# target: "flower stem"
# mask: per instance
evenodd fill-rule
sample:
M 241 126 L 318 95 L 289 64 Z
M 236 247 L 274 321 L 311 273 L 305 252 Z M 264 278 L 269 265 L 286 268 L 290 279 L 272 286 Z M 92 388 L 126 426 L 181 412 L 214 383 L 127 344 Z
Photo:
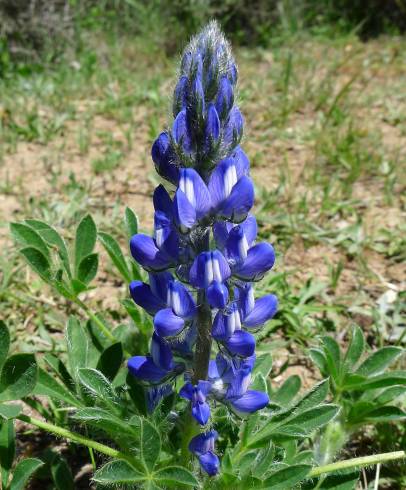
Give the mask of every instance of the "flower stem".
M 212 339 L 211 336 L 211 311 L 209 306 L 205 301 L 205 294 L 202 289 L 198 294 L 197 332 L 196 348 L 195 350 L 194 367 L 193 384 L 197 384 L 199 380 L 205 380 L 207 379 L 211 350 Z
M 24 422 L 37 427 L 48 432 L 64 438 L 71 441 L 89 447 L 87 448 L 93 449 L 110 457 L 115 458 L 124 459 L 132 463 L 132 458 L 117 450 L 92 440 L 77 433 L 72 432 L 66 429 L 49 423 L 23 414 L 21 414 L 16 418 Z
M 115 337 L 101 320 L 86 306 L 83 302 L 78 299 L 76 303 L 86 314 L 99 329 L 103 334 L 105 336 L 112 342 L 117 342 L 117 339 Z
M 365 456 L 337 462 L 313 468 L 309 474 L 308 477 L 317 477 L 323 474 L 334 472 L 340 470 L 352 468 L 368 466 L 377 464 L 406 458 L 406 451 L 394 451 L 396 452 L 383 453 L 369 456 Z

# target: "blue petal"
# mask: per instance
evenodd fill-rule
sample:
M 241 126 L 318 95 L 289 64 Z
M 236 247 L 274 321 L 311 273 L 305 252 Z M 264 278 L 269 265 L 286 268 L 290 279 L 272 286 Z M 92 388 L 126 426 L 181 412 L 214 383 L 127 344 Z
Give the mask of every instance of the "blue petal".
M 228 72 L 228 76 L 232 84 L 235 85 L 238 79 L 238 71 L 235 63 L 232 63 L 230 67 Z
M 191 98 L 190 102 L 192 109 L 197 109 L 199 114 L 203 114 L 205 111 L 205 98 L 204 91 L 201 79 L 201 75 L 199 72 L 200 70 L 198 69 L 196 76 L 192 84 Z
M 157 334 L 162 337 L 172 336 L 176 335 L 182 331 L 184 327 L 184 320 L 173 313 L 172 308 L 168 308 L 161 310 L 155 315 L 154 320 L 154 327 Z
M 197 402 L 199 403 L 192 404 L 192 415 L 195 419 L 200 425 L 206 425 L 210 417 L 210 408 L 207 402 L 202 402 L 204 403 Z
M 246 393 L 248 388 L 251 381 L 251 369 L 248 367 L 238 370 L 235 374 L 232 380 L 230 385 L 227 390 L 226 398 L 229 400 L 242 397 Z
M 152 146 L 151 155 L 154 162 L 157 173 L 171 182 L 176 184 L 178 180 L 179 169 L 175 162 L 175 156 L 172 148 L 170 144 L 170 140 L 169 136 L 166 132 L 162 132 L 157 138 Z
M 192 400 L 194 389 L 193 385 L 189 382 L 188 382 L 181 388 L 179 392 L 179 396 L 190 401 Z
M 243 229 L 249 246 L 253 246 L 252 245 L 255 240 L 257 236 L 258 227 L 257 226 L 257 222 L 254 216 L 249 214 L 247 217 L 240 225 Z
M 160 382 L 168 373 L 167 371 L 155 365 L 151 357 L 147 356 L 134 356 L 129 359 L 127 365 L 130 373 L 137 378 L 143 381 L 155 383 Z
M 223 139 L 224 144 L 231 147 L 236 146 L 239 142 L 242 136 L 243 130 L 243 117 L 240 111 L 236 105 L 231 110 L 225 126 L 224 132 Z
M 151 356 L 153 360 L 154 364 L 162 369 L 169 371 L 173 368 L 173 358 L 170 346 L 161 338 L 154 332 L 152 336 L 150 350 Z
M 211 174 L 208 186 L 213 207 L 216 208 L 229 196 L 234 186 L 238 181 L 238 179 L 242 176 L 238 174 L 238 169 L 235 160 L 232 158 L 227 158 L 219 162 Z
M 192 144 L 186 109 L 182 109 L 176 117 L 173 126 L 172 132 L 174 140 L 177 144 L 182 146 L 186 152 L 190 153 L 192 150 Z
M 229 232 L 233 226 L 233 224 L 229 222 L 221 221 L 219 221 L 214 223 L 213 228 L 213 233 L 216 244 L 219 249 L 222 250 L 224 249 L 228 236 Z
M 209 191 L 205 183 L 199 174 L 193 168 L 185 168 L 180 171 L 179 188 L 186 196 L 189 202 L 194 208 L 196 211 L 196 215 L 197 219 L 201 219 L 203 217 L 210 211 L 211 205 L 211 201 Z
M 205 396 L 206 396 L 210 393 L 211 389 L 211 384 L 209 381 L 203 380 L 199 380 L 198 384 L 197 385 L 197 390 L 198 390 Z
M 232 264 L 242 264 L 247 257 L 249 248 L 249 245 L 242 226 L 237 225 L 230 230 L 226 244 L 225 251 L 226 249 L 226 255 L 232 262 Z
M 273 317 L 277 311 L 278 303 L 276 296 L 269 294 L 255 301 L 255 305 L 251 312 L 245 317 L 243 322 L 244 326 L 250 328 L 254 328 L 264 324 L 267 321 Z
M 169 286 L 168 297 L 168 306 L 170 306 L 175 314 L 176 315 L 183 318 L 188 319 L 192 318 L 196 313 L 196 307 L 195 302 L 191 294 L 181 282 L 177 281 L 172 281 Z
M 215 101 L 216 110 L 221 119 L 225 119 L 227 116 L 233 104 L 234 98 L 233 89 L 230 82 L 227 77 L 223 76 L 220 80 L 218 90 Z
M 174 208 L 176 221 L 179 225 L 189 229 L 195 225 L 197 221 L 196 214 L 196 210 L 194 206 L 190 202 L 182 190 L 178 189 L 176 192 L 174 200 Z
M 147 270 L 159 271 L 168 268 L 171 264 L 171 260 L 159 250 L 152 238 L 143 234 L 137 234 L 132 237 L 130 241 L 130 247 L 133 258 Z
M 174 117 L 176 117 L 178 113 L 182 110 L 186 108 L 187 104 L 188 94 L 188 88 L 189 82 L 187 76 L 183 75 L 180 78 L 175 88 L 174 93 L 174 100 L 173 109 Z
M 215 380 L 221 377 L 218 368 L 216 360 L 211 360 L 209 361 L 208 374 L 208 379 L 213 380 Z
M 255 338 L 248 332 L 242 330 L 238 330 L 224 343 L 229 352 L 233 355 L 238 355 L 244 357 L 248 357 L 254 354 L 255 348 Z
M 228 289 L 224 284 L 217 281 L 213 281 L 213 282 L 207 289 L 206 293 L 208 302 L 212 308 L 216 308 L 223 309 L 226 305 L 228 301 L 229 296 Z
M 210 149 L 210 144 L 217 142 L 220 135 L 220 121 L 215 106 L 212 104 L 210 104 L 207 113 L 205 129 L 205 133 L 206 149 Z
M 239 178 L 243 175 L 249 176 L 250 171 L 250 167 L 249 160 L 247 156 L 240 146 L 238 146 L 231 155 L 231 156 L 234 160 L 237 168 L 237 173 Z
M 261 409 L 265 407 L 269 402 L 269 398 L 267 394 L 263 392 L 256 391 L 250 390 L 245 393 L 241 398 L 234 400 L 230 402 L 232 406 L 237 412 L 244 413 L 251 413 Z
M 227 340 L 230 336 L 231 334 L 227 329 L 227 324 L 226 317 L 220 310 L 216 315 L 213 322 L 211 336 L 216 340 L 223 341 Z
M 275 256 L 273 247 L 270 244 L 263 242 L 252 247 L 248 252 L 247 258 L 242 265 L 234 270 L 233 274 L 242 280 L 251 281 L 255 281 L 261 279 L 266 272 L 271 269 L 275 261 Z
M 203 252 L 196 257 L 190 270 L 189 278 L 192 285 L 199 288 L 207 288 L 213 281 L 224 282 L 231 276 L 231 270 L 224 256 L 217 250 L 210 252 Z
M 153 196 L 154 210 L 159 211 L 169 217 L 173 216 L 172 215 L 172 208 L 173 204 L 171 199 L 167 191 L 161 183 L 155 190 Z
M 175 259 L 179 256 L 179 236 L 175 229 L 172 226 L 171 221 L 168 216 L 160 211 L 156 211 L 154 215 L 154 230 L 155 242 L 160 251 L 167 256 L 170 261 L 171 258 Z
M 242 318 L 245 319 L 253 309 L 255 305 L 254 289 L 250 283 L 247 283 L 242 286 L 236 287 L 234 291 L 235 298 L 238 304 L 242 314 Z
M 216 441 L 218 437 L 218 433 L 214 430 L 211 430 L 204 433 L 198 434 L 197 436 L 193 437 L 189 444 L 189 451 L 196 455 L 204 454 L 210 451 L 214 451 L 215 440 Z
M 199 461 L 200 464 L 203 470 L 210 476 L 215 476 L 218 472 L 220 467 L 220 463 L 219 459 L 217 455 L 210 451 L 204 454 L 203 454 L 198 457 Z
M 172 384 L 164 384 L 162 385 L 154 386 L 146 388 L 147 400 L 147 409 L 149 413 L 152 413 L 158 405 L 162 399 L 170 395 L 173 391 Z
M 237 223 L 245 220 L 249 211 L 252 207 L 254 203 L 254 198 L 255 196 L 253 184 L 250 178 L 246 176 L 242 176 L 232 189 L 231 193 L 225 201 L 219 206 L 218 212 L 220 215 L 231 220 L 232 221 Z
M 153 294 L 159 298 L 162 302 L 162 304 L 166 305 L 167 301 L 168 287 L 170 282 L 174 280 L 172 273 L 164 271 L 166 272 L 153 273 L 149 273 L 149 281 L 151 290 Z
M 135 303 L 140 306 L 147 311 L 150 315 L 154 315 L 156 312 L 165 307 L 165 303 L 159 298 L 152 293 L 150 286 L 140 281 L 132 281 L 129 286 L 130 293 Z

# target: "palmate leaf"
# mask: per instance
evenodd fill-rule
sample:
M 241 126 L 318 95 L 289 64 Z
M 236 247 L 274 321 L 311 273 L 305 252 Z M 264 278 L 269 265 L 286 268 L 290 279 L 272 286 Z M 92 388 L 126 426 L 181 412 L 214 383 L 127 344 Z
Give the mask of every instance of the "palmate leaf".
M 33 270 L 47 283 L 51 283 L 52 281 L 51 265 L 48 259 L 42 252 L 37 249 L 33 247 L 27 247 L 20 250 L 20 252 Z
M 406 371 L 393 371 L 368 378 L 366 378 L 357 375 L 347 380 L 345 386 L 342 388 L 347 391 L 364 391 L 381 388 L 386 388 L 398 385 L 401 386 L 406 386 Z
M 10 490 L 24 490 L 29 480 L 34 473 L 44 464 L 41 460 L 34 458 L 28 458 L 20 461 L 15 468 L 13 474 L 13 478 L 10 485 Z
M 108 411 L 97 407 L 89 407 L 78 410 L 72 417 L 74 419 L 93 426 L 94 427 L 100 429 L 117 437 L 129 436 L 135 439 L 139 439 L 139 432 L 133 428 L 133 425 Z
M 56 399 L 65 403 L 69 406 L 79 407 L 82 403 L 63 385 L 61 384 L 53 377 L 47 372 L 40 368 L 38 371 L 38 376 L 37 383 L 33 391 L 33 393 L 37 395 L 41 395 Z
M 66 337 L 68 356 L 71 372 L 74 378 L 77 379 L 79 369 L 87 367 L 89 360 L 89 339 L 87 333 L 79 321 L 73 317 L 69 317 L 66 328 Z
M 396 360 L 401 354 L 405 352 L 404 349 L 392 346 L 388 346 L 380 349 L 369 356 L 359 367 L 356 371 L 356 374 L 364 376 L 368 376 L 380 374 L 384 372 L 386 368 Z
M 97 273 L 98 267 L 98 253 L 91 253 L 83 258 L 80 263 L 77 270 L 77 280 L 86 285 L 87 286 L 95 277 Z
M 120 369 L 121 365 L 123 361 L 123 350 L 121 342 L 117 342 L 106 348 L 101 355 L 97 364 L 96 368 L 101 372 L 111 381 L 113 381 Z
M 301 381 L 299 375 L 293 375 L 289 376 L 277 391 L 273 393 L 271 398 L 273 402 L 283 407 L 289 405 L 298 393 L 301 387 Z
M 18 242 L 24 247 L 31 247 L 39 251 L 46 259 L 50 260 L 50 254 L 49 249 L 47 245 L 40 235 L 40 234 L 31 227 L 26 224 L 22 223 L 11 223 L 10 227 L 11 233 L 14 239 Z
M 92 479 L 97 483 L 106 484 L 122 485 L 131 484 L 135 484 L 144 481 L 147 475 L 140 472 L 129 463 L 123 460 L 114 460 L 106 464 L 101 468 L 95 472 Z
M 146 467 L 150 471 L 152 471 L 159 457 L 161 448 L 161 443 L 160 436 L 158 432 L 152 424 L 143 418 L 141 426 L 141 442 L 140 446 L 141 452 L 141 457 Z
M 22 408 L 21 405 L 15 404 L 0 404 L 0 419 L 9 420 L 10 420 L 18 416 L 22 412 Z
M 344 364 L 347 371 L 353 368 L 357 363 L 361 357 L 364 351 L 365 346 L 365 342 L 362 330 L 359 326 L 355 326 L 353 330 L 352 335 L 351 341 L 346 353 L 344 361 Z
M 7 484 L 9 476 L 13 463 L 15 455 L 15 437 L 14 424 L 12 420 L 7 421 L 0 419 L 0 462 L 1 484 L 2 482 L 1 488 L 7 488 Z
M 83 368 L 79 370 L 79 380 L 86 390 L 101 403 L 116 412 L 119 411 L 118 403 L 118 399 L 115 391 L 109 380 L 98 370 L 91 368 Z
M 55 229 L 43 221 L 31 219 L 28 219 L 24 221 L 38 233 L 45 242 L 52 247 L 55 247 L 66 271 L 69 277 L 71 276 L 71 271 L 68 251 L 64 240 Z
M 359 470 L 343 470 L 338 473 L 333 473 L 327 476 L 320 481 L 314 479 L 305 483 L 302 488 L 305 490 L 354 490 L 359 479 Z
M 0 321 L 0 371 L 7 357 L 10 345 L 10 335 L 7 327 L 5 323 L 1 320 Z
M 127 263 L 119 245 L 115 239 L 110 235 L 103 232 L 99 232 L 98 235 L 99 239 L 109 256 L 115 266 L 120 273 L 123 278 L 126 282 L 130 282 L 132 278 Z
M 34 388 L 37 380 L 37 366 L 35 358 L 32 354 L 15 354 L 7 359 L 3 366 L 3 367 L 0 377 L 0 402 L 7 401 L 18 400 L 30 394 Z
M 63 457 L 56 453 L 51 463 L 51 472 L 53 481 L 55 485 L 56 490 L 74 490 L 75 485 L 72 473 L 70 468 L 66 461 Z
M 96 226 L 93 219 L 90 215 L 86 215 L 80 222 L 76 231 L 75 248 L 75 275 L 78 276 L 79 267 L 84 258 L 92 254 L 96 241 L 97 231 Z
M 131 239 L 132 236 L 138 233 L 138 219 L 134 212 L 128 207 L 126 207 L 124 220 L 128 239 Z
M 190 471 L 185 468 L 177 466 L 169 466 L 159 470 L 154 473 L 154 481 L 160 485 L 161 483 L 164 488 L 179 488 L 179 485 L 194 487 L 198 487 L 198 481 Z
M 304 480 L 311 469 L 311 465 L 292 465 L 277 471 L 270 476 L 263 482 L 263 486 L 261 488 L 269 490 L 285 490 L 289 489 L 293 487 L 300 482 Z

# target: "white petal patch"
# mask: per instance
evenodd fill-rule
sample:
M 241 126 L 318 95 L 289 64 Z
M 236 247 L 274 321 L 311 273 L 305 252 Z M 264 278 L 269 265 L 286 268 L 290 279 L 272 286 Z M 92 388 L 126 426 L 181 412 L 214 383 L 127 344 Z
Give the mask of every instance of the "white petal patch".
M 164 232 L 163 228 L 157 228 L 159 229 L 155 229 L 155 241 L 159 249 L 160 248 L 161 248 L 164 242 Z
M 224 175 L 224 198 L 227 198 L 231 193 L 232 189 L 237 182 L 237 173 L 235 165 L 230 165 L 227 169 Z
M 218 259 L 212 259 L 211 262 L 212 262 L 213 278 L 215 280 L 222 283 L 223 279 L 221 275 L 220 267 Z
M 194 190 L 193 182 L 190 178 L 183 176 L 182 176 L 179 183 L 179 188 L 183 191 L 186 196 L 188 200 L 192 205 L 194 208 L 196 205 L 196 198 Z
M 242 259 L 246 259 L 249 247 L 245 234 L 244 233 L 238 243 L 238 253 L 240 258 Z
M 209 259 L 206 261 L 205 268 L 205 281 L 206 287 L 210 285 L 213 281 L 214 279 L 213 262 L 215 262 L 211 259 Z

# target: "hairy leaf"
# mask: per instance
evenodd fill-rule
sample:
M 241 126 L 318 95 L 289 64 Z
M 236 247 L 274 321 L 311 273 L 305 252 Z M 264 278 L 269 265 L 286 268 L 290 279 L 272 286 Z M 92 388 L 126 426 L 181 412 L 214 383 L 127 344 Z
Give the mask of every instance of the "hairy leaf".
M 93 480 L 98 483 L 105 484 L 112 484 L 116 485 L 121 484 L 129 484 L 138 483 L 146 479 L 146 475 L 141 473 L 126 461 L 122 460 L 114 460 L 106 464 L 94 473 Z
M 81 263 L 84 258 L 92 253 L 96 242 L 97 231 L 96 226 L 93 219 L 90 215 L 86 215 L 80 222 L 76 231 L 75 248 L 75 267 L 76 275 L 78 275 L 78 270 Z
M 401 348 L 392 346 L 388 346 L 380 349 L 369 356 L 359 367 L 356 372 L 358 374 L 364 376 L 368 376 L 380 374 L 384 372 L 386 368 L 398 358 L 405 351 Z
M 34 458 L 28 458 L 20 461 L 15 468 L 13 473 L 13 477 L 12 481 L 10 485 L 10 490 L 24 490 L 29 480 L 34 473 L 44 464 L 41 460 Z
M 110 235 L 103 232 L 99 232 L 98 237 L 113 263 L 123 278 L 126 282 L 130 282 L 132 278 L 127 263 L 119 245 L 115 239 Z
M 0 401 L 7 401 L 18 400 L 30 394 L 34 388 L 37 380 L 37 366 L 35 358 L 32 354 L 15 354 L 7 359 L 3 367 L 0 377 Z

